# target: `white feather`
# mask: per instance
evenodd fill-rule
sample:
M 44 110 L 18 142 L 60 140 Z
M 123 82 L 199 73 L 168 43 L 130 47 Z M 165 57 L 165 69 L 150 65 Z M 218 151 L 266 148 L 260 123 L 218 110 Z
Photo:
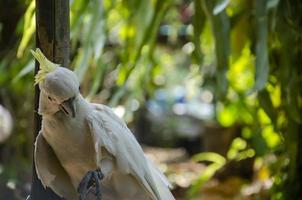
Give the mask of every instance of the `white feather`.
M 79 83 L 76 79 L 74 74 L 69 70 L 58 67 L 45 78 L 45 83 L 41 85 L 39 113 L 43 115 L 41 135 L 38 137 L 35 149 L 35 158 L 37 173 L 44 186 L 50 187 L 58 194 L 68 200 L 77 200 L 77 187 L 87 172 L 100 168 L 105 176 L 104 180 L 101 182 L 103 195 L 103 200 L 175 200 L 169 189 L 170 184 L 166 178 L 153 163 L 146 158 L 143 151 L 134 136 L 123 121 L 117 116 L 113 112 L 109 107 L 102 105 L 88 103 L 79 93 L 78 87 Z M 71 118 L 58 109 L 58 104 L 49 100 L 47 95 L 54 95 L 58 101 L 73 98 L 76 112 L 75 118 Z
M 114 113 L 109 107 L 98 104 L 92 104 L 95 108 L 89 119 L 89 125 L 93 133 L 96 144 L 97 142 L 101 147 L 105 147 L 116 159 L 119 170 L 125 173 L 134 175 L 138 182 L 143 185 L 150 194 L 152 199 L 157 200 L 173 200 L 174 198 L 169 190 L 170 184 L 166 178 L 152 162 L 146 158 L 142 149 L 131 132 L 123 121 L 117 116 Z

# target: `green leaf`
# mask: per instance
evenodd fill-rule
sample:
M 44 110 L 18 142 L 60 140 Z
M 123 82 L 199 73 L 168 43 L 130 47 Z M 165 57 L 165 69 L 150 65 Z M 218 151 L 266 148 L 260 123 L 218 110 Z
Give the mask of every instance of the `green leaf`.
M 33 35 L 36 29 L 35 24 L 35 2 L 36 1 L 32 0 L 24 15 L 24 26 L 23 35 L 17 51 L 17 56 L 19 59 L 22 55 L 23 56 L 24 51 Z
M 214 176 L 215 172 L 219 170 L 222 166 L 215 163 L 214 163 L 210 165 L 199 175 L 198 179 L 192 184 L 192 185 L 188 191 L 187 195 L 190 199 L 191 198 L 197 195 L 201 188 L 210 178 Z
M 257 36 L 256 47 L 256 61 L 255 80 L 255 84 L 254 88 L 257 90 L 260 90 L 264 88 L 268 79 L 269 71 L 268 50 L 268 31 L 267 12 L 266 8 L 267 2 L 267 0 L 256 0 L 256 31 Z
M 16 76 L 13 80 L 13 82 L 15 82 L 19 80 L 21 78 L 34 70 L 35 64 L 34 60 L 31 60 Z
M 78 23 L 79 21 L 83 15 L 88 15 L 85 12 L 89 4 L 89 0 L 74 0 L 71 5 L 70 8 L 71 13 L 70 20 L 71 31 L 78 26 L 80 25 Z
M 273 105 L 272 101 L 268 92 L 266 89 L 262 89 L 264 90 L 259 91 L 258 96 L 260 106 L 262 107 L 265 112 L 269 117 L 273 123 L 274 124 L 276 124 L 277 116 L 277 114 Z
M 217 15 L 225 9 L 230 2 L 230 0 L 219 0 L 216 4 L 213 10 L 213 14 L 216 15 Z
M 119 83 L 122 84 L 127 81 L 132 72 L 135 68 L 141 56 L 144 45 L 145 46 L 149 43 L 151 47 L 152 47 L 156 37 L 155 37 L 160 24 L 166 13 L 171 4 L 171 0 L 165 1 L 158 0 L 157 2 L 156 0 L 155 8 L 151 19 L 147 27 L 144 31 L 144 33 L 142 38 L 139 42 L 139 44 L 135 51 L 133 55 L 133 61 L 132 61 L 123 67 L 127 66 L 127 68 L 122 70 L 126 71 L 125 75 L 123 79 L 119 79 Z M 154 48 L 149 48 L 152 49 Z
M 82 22 L 84 28 L 81 39 L 83 43 L 82 48 L 78 52 L 75 64 L 75 68 L 74 70 L 78 77 L 80 82 L 82 82 L 86 73 L 88 69 L 89 64 L 95 64 L 99 58 L 102 52 L 104 46 L 105 40 L 103 24 L 104 24 L 103 19 L 103 12 L 102 5 L 100 5 L 98 1 L 94 0 L 95 1 L 91 1 L 87 9 L 86 19 Z
M 280 0 L 268 0 L 267 5 L 266 9 L 267 8 L 268 9 L 272 9 L 277 7 L 278 5 Z
M 189 189 L 187 193 L 187 195 L 189 198 L 189 199 L 197 195 L 200 190 L 200 189 L 209 179 L 213 177 L 217 170 L 221 169 L 226 163 L 226 159 L 222 156 L 216 153 L 212 152 L 204 152 L 196 155 L 193 158 L 194 161 L 212 161 L 213 163 L 207 166 L 206 169 L 201 172 L 198 178 L 192 185 Z
M 218 15 L 214 15 L 209 12 L 213 9 L 215 1 L 211 0 L 206 0 L 205 9 L 206 9 L 211 21 L 213 33 L 215 38 L 215 48 L 217 63 L 216 77 L 217 91 L 216 90 L 218 99 L 222 99 L 226 96 L 228 88 L 228 83 L 226 75 L 229 65 L 230 43 L 230 21 L 225 11 L 221 11 Z
M 201 45 L 201 41 L 200 39 L 202 31 L 204 28 L 206 19 L 202 9 L 201 0 L 195 0 L 194 3 L 195 12 L 192 21 L 193 19 L 192 25 L 193 23 L 194 31 L 194 35 L 193 40 L 195 47 L 193 54 L 193 55 L 197 61 L 197 64 L 202 64 L 203 55 L 202 54 Z
M 293 120 L 297 123 L 302 123 L 302 117 L 301 108 L 301 104 L 299 107 L 299 98 L 301 98 L 301 95 L 299 96 L 301 89 L 301 81 L 299 81 L 298 74 L 297 76 L 296 74 L 292 76 L 290 81 L 288 81 L 288 84 L 286 89 L 287 91 L 286 99 L 285 104 L 290 117 Z
M 74 70 L 74 71 L 78 78 L 80 83 L 83 81 L 84 77 L 85 74 L 88 68 L 89 58 L 91 57 L 92 53 L 92 49 L 90 48 L 85 48 L 81 50 L 80 49 L 76 62 L 76 66 Z
M 123 86 L 119 87 L 117 91 L 115 92 L 110 101 L 109 104 L 110 107 L 114 107 L 118 105 L 119 101 L 127 92 L 127 86 L 125 85 L 121 85 Z
M 226 105 L 227 104 L 222 104 L 218 103 L 216 109 L 217 107 L 217 119 L 221 126 L 222 125 L 224 127 L 230 127 L 234 125 L 238 120 L 239 116 L 239 112 L 238 107 L 236 104 L 232 104 Z
M 255 151 L 257 156 L 263 156 L 267 153 L 269 148 L 265 139 L 262 134 L 262 129 L 260 128 L 260 124 L 256 123 L 255 123 L 252 130 L 253 132 L 252 139 L 251 137 L 250 143 Z
M 103 63 L 102 62 L 100 58 L 99 61 L 98 61 L 95 74 L 93 76 L 93 82 L 87 97 L 87 99 L 91 99 L 91 97 L 97 93 L 97 91 L 100 87 L 101 86 L 103 77 L 106 69 L 106 65 Z
M 204 161 L 208 161 L 219 164 L 220 165 L 224 165 L 226 163 L 226 159 L 224 157 L 217 153 L 211 152 L 203 152 L 198 154 L 197 154 L 192 157 L 192 160 L 196 162 Z

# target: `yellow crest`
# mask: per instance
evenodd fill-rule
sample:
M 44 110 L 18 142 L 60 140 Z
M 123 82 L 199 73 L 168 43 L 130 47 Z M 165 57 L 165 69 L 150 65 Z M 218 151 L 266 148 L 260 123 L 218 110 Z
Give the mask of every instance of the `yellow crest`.
M 36 75 L 35 78 L 35 85 L 43 82 L 44 81 L 47 74 L 55 70 L 59 65 L 52 62 L 47 59 L 38 47 L 36 50 L 36 51 L 31 50 L 32 55 L 36 58 L 40 65 L 40 69 Z

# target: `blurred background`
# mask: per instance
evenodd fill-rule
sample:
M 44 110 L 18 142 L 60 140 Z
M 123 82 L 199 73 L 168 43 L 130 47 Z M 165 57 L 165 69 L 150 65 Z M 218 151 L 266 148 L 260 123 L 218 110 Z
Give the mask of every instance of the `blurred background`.
M 301 63 L 302 49 L 302 1 L 298 0 L 131 0 L 70 0 L 71 12 L 71 65 L 81 81 L 81 93 L 90 101 L 110 105 L 116 114 L 125 120 L 143 147 L 146 153 L 165 173 L 173 185 L 173 193 L 178 200 L 217 200 L 240 199 L 263 200 L 267 199 L 286 200 L 302 199 L 302 188 L 300 177 L 302 177 L 302 126 L 302 97 L 301 93 L 302 69 Z M 0 7 L 0 200 L 15 200 L 24 199 L 30 190 L 32 166 L 33 130 L 33 99 L 34 95 L 33 76 L 34 60 L 29 50 L 35 48 L 35 2 L 31 0 L 0 0 Z

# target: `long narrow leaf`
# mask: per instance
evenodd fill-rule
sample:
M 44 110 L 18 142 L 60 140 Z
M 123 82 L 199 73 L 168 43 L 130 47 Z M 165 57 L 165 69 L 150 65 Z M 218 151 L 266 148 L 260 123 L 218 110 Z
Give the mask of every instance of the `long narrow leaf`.
M 213 14 L 216 15 L 223 11 L 227 6 L 230 2 L 230 0 L 219 0 L 215 6 L 213 10 Z
M 193 18 L 193 22 L 194 32 L 194 36 L 193 40 L 195 47 L 193 54 L 193 55 L 197 61 L 198 64 L 202 64 L 203 57 L 201 49 L 201 42 L 200 37 L 205 24 L 206 19 L 204 13 L 202 9 L 201 0 L 194 0 L 194 4 L 195 12 Z
M 35 2 L 36 1 L 32 0 L 25 13 L 24 18 L 24 29 L 22 38 L 17 51 L 17 57 L 20 58 L 23 54 L 25 49 L 28 45 L 29 42 L 32 37 L 34 32 L 35 32 Z
M 214 15 L 213 16 L 212 11 L 215 5 L 215 1 L 211 0 L 206 0 L 204 5 L 208 15 L 210 18 L 212 26 L 213 33 L 215 38 L 215 49 L 217 61 L 216 79 L 217 89 L 217 95 L 219 99 L 221 99 L 225 98 L 227 91 L 228 87 L 228 83 L 226 75 L 228 68 L 229 64 L 230 44 L 230 21 L 228 16 L 227 15 L 225 10 L 221 11 L 218 15 Z
M 267 18 L 267 11 L 266 7 L 267 3 L 267 0 L 256 0 L 256 22 L 257 32 L 256 53 L 256 60 L 255 81 L 255 86 L 254 86 L 256 90 L 260 90 L 264 88 L 268 79 L 269 71 L 268 51 L 267 42 L 268 33 Z
M 194 160 L 196 162 L 204 161 L 208 161 L 222 165 L 224 165 L 226 163 L 226 159 L 222 156 L 219 154 L 212 152 L 203 152 L 198 154 L 194 156 L 193 156 L 192 160 Z

